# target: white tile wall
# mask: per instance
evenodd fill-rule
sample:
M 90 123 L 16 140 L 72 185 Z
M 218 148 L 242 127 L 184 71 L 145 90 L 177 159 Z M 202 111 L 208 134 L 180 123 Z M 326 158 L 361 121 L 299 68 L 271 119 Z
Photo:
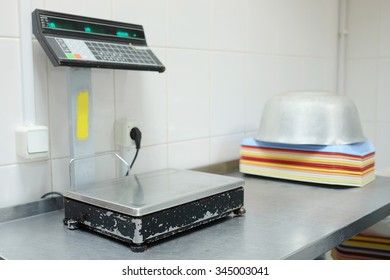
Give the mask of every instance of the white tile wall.
M 306 58 L 302 58 L 295 56 L 278 56 L 276 59 L 276 92 L 297 91 L 305 88 L 305 64 Z
M 54 11 L 66 13 L 70 13 L 78 15 L 82 15 L 101 18 L 108 19 L 112 18 L 112 5 L 111 0 L 99 0 L 98 2 L 95 0 L 82 0 L 84 1 L 76 0 L 69 0 L 65 1 L 59 0 L 45 0 L 45 9 L 52 11 Z
M 246 71 L 247 91 L 244 110 L 245 116 L 244 122 L 245 124 L 245 131 L 254 131 L 258 129 L 260 122 L 262 110 L 266 102 L 272 95 L 276 93 L 277 84 L 276 79 L 276 64 L 277 60 L 275 56 L 266 55 L 248 54 L 246 57 Z
M 247 38 L 246 37 L 247 20 L 246 16 L 247 6 L 247 0 L 210 0 L 211 4 L 210 11 L 211 15 L 210 32 L 211 39 L 210 40 L 210 48 L 218 50 L 241 51 L 245 51 Z
M 2 11 L 0 19 L 0 36 L 3 37 L 15 37 L 19 36 L 18 5 L 18 1 L 0 0 L 0 10 Z
M 389 18 L 390 10 L 390 1 L 386 0 L 382 0 L 380 3 L 380 30 L 379 28 L 380 34 L 380 55 L 382 56 L 389 57 L 390 55 L 390 16 Z
M 279 7 L 280 11 L 278 19 L 278 33 L 277 44 L 278 52 L 294 55 L 300 55 L 304 54 L 308 55 L 308 49 L 310 44 L 306 44 L 310 38 L 311 26 L 314 26 L 315 21 L 309 22 L 312 17 L 311 13 L 314 13 L 313 5 L 304 6 L 302 0 L 282 0 Z M 316 33 L 315 37 L 317 37 Z
M 48 93 L 48 75 L 47 68 L 46 55 L 42 48 L 36 40 L 33 40 L 34 64 L 34 82 L 35 94 L 36 122 L 42 125 L 49 126 L 49 116 Z
M 33 163 L 13 165 L 0 166 L 0 176 L 1 180 L 0 189 L 0 203 L 1 207 L 11 206 L 16 204 L 29 202 L 35 200 L 39 200 L 41 196 L 51 190 L 51 182 L 50 161 L 42 161 Z
M 390 96 L 389 92 L 390 88 L 390 81 L 389 77 L 390 69 L 390 56 L 380 60 L 378 63 L 379 64 L 378 69 L 378 80 L 377 103 L 377 120 L 381 122 L 390 122 L 390 112 L 389 114 Z
M 147 146 L 166 143 L 167 139 L 167 104 L 166 81 L 166 74 L 160 74 L 156 72 L 124 71 L 122 70 L 115 70 L 115 119 L 129 119 L 137 121 L 142 132 L 142 144 Z M 154 49 L 155 54 L 165 63 L 165 51 L 161 49 Z
M 334 57 L 336 49 L 335 50 L 333 43 L 338 35 L 333 32 L 337 29 L 337 18 L 333 17 L 337 12 L 338 1 L 323 1 L 301 0 L 280 0 L 278 8 L 280 12 L 278 14 L 278 52 L 295 55 L 299 55 L 321 57 Z M 335 19 L 329 22 L 328 18 L 333 18 Z
M 67 156 L 66 158 L 54 159 L 53 159 L 51 163 L 52 167 L 52 185 L 53 191 L 62 192 L 69 189 L 70 184 L 69 165 L 69 159 Z
M 143 25 L 146 35 L 148 45 L 153 46 L 166 46 L 166 21 L 167 15 L 166 4 L 166 0 L 113 0 L 113 18 L 118 21 L 126 22 Z
M 209 54 L 205 51 L 179 50 L 168 50 L 167 55 L 167 62 L 166 64 L 167 70 L 168 112 L 168 141 L 173 142 L 208 137 L 210 132 L 209 122 L 210 116 L 209 71 Z
M 348 18 L 347 58 L 346 91 L 348 96 L 354 100 L 359 110 L 366 136 L 375 143 L 376 149 L 376 170 L 388 169 L 390 166 L 389 146 L 390 136 L 390 112 L 389 108 L 390 100 L 389 96 L 390 88 L 389 78 L 390 72 L 390 30 L 389 26 L 390 10 L 390 1 L 386 0 L 377 0 L 371 1 L 356 0 L 349 1 Z
M 167 45 L 171 47 L 186 48 L 207 49 L 209 46 L 209 35 L 210 31 L 209 16 L 210 11 L 209 6 L 209 0 L 199 0 L 195 1 L 187 0 L 167 0 Z
M 245 55 L 240 53 L 226 52 L 212 52 L 210 60 L 211 76 L 210 90 L 211 98 L 211 115 L 210 117 L 211 135 L 216 136 L 229 134 L 233 134 L 245 131 L 245 105 L 246 85 L 245 80 L 246 76 L 245 65 Z
M 67 109 L 66 78 L 66 68 L 56 68 L 48 61 L 48 83 L 48 93 L 49 115 L 49 120 L 50 124 L 49 128 L 50 142 L 50 151 L 52 158 L 57 158 L 69 156 L 69 139 L 68 126 L 69 128 Z
M 92 73 L 96 152 L 115 151 L 114 120 L 125 118 L 137 121 L 143 134 L 142 148 L 133 170 L 134 173 L 169 167 L 182 168 L 192 168 L 239 158 L 240 141 L 257 130 L 263 104 L 271 95 L 281 91 L 313 89 L 322 90 L 335 89 L 337 33 L 337 0 L 185 0 L 113 0 L 93 1 L 33 0 L 33 7 L 94 17 L 107 18 L 144 25 L 148 42 L 167 68 L 165 73 L 94 69 Z M 20 84 L 18 8 L 16 0 L 0 0 L 0 51 L 8 55 L 0 57 L 0 135 L 0 207 L 36 200 L 39 195 L 51 190 L 63 191 L 69 187 L 68 163 L 69 159 L 68 127 L 65 68 L 54 68 L 38 44 L 34 39 L 34 60 L 37 118 L 38 123 L 49 126 L 50 142 L 50 158 L 46 161 L 27 163 L 16 157 L 14 143 L 14 130 L 22 121 L 21 89 Z M 105 171 L 98 173 L 106 178 L 114 175 L 112 160 L 98 165 Z M 128 161 L 132 159 L 134 151 L 125 152 Z M 378 100 L 386 97 L 378 92 Z
M 10 39 L 0 38 L 1 51 L 7 55 L 1 57 L 0 64 L 1 90 L 0 88 L 0 113 L 1 127 L 0 131 L 1 135 L 0 142 L 0 166 L 2 165 L 13 164 L 17 162 L 17 157 L 15 153 L 15 128 L 23 123 L 23 118 L 21 90 L 19 48 L 19 40 L 15 39 Z
M 168 148 L 166 144 L 161 145 L 147 146 L 142 148 L 139 153 L 137 160 L 132 170 L 133 174 L 136 174 L 142 172 L 147 172 L 152 170 L 156 170 L 166 168 L 168 165 Z M 131 155 L 131 160 L 135 152 L 133 150 L 133 155 Z
M 346 94 L 353 99 L 359 110 L 360 116 L 363 121 L 374 121 L 376 118 L 377 96 L 378 63 L 377 59 L 353 59 L 348 61 L 347 65 L 346 82 Z
M 210 164 L 213 164 L 227 161 L 234 160 L 239 158 L 239 154 L 240 152 L 238 148 L 242 140 L 246 135 L 243 133 L 236 134 L 232 134 L 223 136 L 212 137 L 210 140 Z
M 362 0 L 354 0 L 348 2 L 348 11 L 347 15 L 348 23 L 348 33 L 347 52 L 347 56 L 351 58 L 364 58 L 377 56 L 379 54 L 380 42 L 379 38 L 380 32 L 380 4 L 381 0 L 374 0 L 370 1 Z
M 209 138 L 204 138 L 188 141 L 183 141 L 169 144 L 168 149 L 168 162 L 170 167 L 182 169 L 198 167 L 205 166 L 209 165 L 210 161 L 210 142 Z
M 278 9 L 279 1 L 259 0 L 248 0 L 247 9 L 248 13 L 246 18 L 247 22 L 246 30 L 247 34 L 247 50 L 250 52 L 263 53 L 267 54 L 274 53 L 276 49 L 277 39 L 278 31 L 277 33 L 278 13 Z
M 376 130 L 376 126 L 377 126 L 376 122 L 374 122 L 362 121 L 362 128 L 363 132 L 367 139 L 368 139 L 373 142 L 373 143 L 376 147 L 376 137 L 377 139 Z
M 304 80 L 303 82 L 306 89 L 315 91 L 318 90 L 326 90 L 334 91 L 335 87 L 328 81 L 334 77 L 334 69 L 329 69 L 330 66 L 327 60 L 315 58 L 307 58 L 304 62 L 303 66 L 304 70 L 303 69 Z M 330 87 L 326 88 L 328 84 Z M 329 73 L 331 76 L 333 77 L 329 77 Z
M 376 134 L 376 147 L 377 151 L 376 156 L 376 168 L 379 170 L 387 168 L 390 166 L 389 160 L 390 156 L 389 142 L 390 138 L 390 123 L 386 122 L 388 123 L 378 123 L 376 129 L 377 127 Z

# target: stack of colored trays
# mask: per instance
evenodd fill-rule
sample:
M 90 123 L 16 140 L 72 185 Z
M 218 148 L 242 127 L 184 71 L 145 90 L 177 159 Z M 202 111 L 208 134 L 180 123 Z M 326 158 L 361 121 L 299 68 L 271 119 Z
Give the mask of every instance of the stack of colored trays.
M 338 260 L 368 260 L 373 259 L 380 260 L 378 259 L 386 260 L 390 259 L 390 238 L 386 237 L 372 236 L 367 236 L 360 234 L 358 234 L 347 241 L 332 249 L 331 254 L 332 258 Z
M 386 218 L 374 225 L 348 240 L 337 246 L 331 250 L 331 255 L 333 259 L 342 260 L 364 260 L 375 259 L 379 260 L 390 259 L 390 216 L 386 217 Z
M 258 141 L 252 138 L 247 138 L 241 143 L 240 172 L 248 174 L 299 181 L 318 183 L 332 185 L 355 186 L 360 187 L 367 184 L 375 179 L 375 150 L 373 145 L 368 141 L 353 144 L 343 145 L 306 145 L 284 144 L 266 142 Z

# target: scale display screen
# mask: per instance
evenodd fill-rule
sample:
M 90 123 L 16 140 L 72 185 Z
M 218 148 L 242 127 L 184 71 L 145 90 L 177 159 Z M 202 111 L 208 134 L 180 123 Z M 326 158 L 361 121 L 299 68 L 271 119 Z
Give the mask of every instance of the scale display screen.
M 79 16 L 48 11 L 36 9 L 32 14 L 33 28 L 33 32 L 54 66 L 62 66 L 85 67 L 154 71 L 165 72 L 165 67 L 147 45 L 144 31 L 142 26 L 138 25 Z
M 46 28 L 71 31 L 82 33 L 86 33 L 95 34 L 105 35 L 117 37 L 136 38 L 145 39 L 144 34 L 142 30 L 138 30 L 134 28 L 130 29 L 131 28 L 119 27 L 114 25 L 96 24 L 90 22 L 78 21 L 56 17 L 48 16 Z

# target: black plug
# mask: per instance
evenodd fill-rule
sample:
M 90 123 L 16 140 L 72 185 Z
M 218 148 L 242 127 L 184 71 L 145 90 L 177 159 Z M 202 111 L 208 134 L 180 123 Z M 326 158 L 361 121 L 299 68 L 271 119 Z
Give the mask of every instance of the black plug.
M 140 130 L 136 127 L 135 127 L 131 129 L 130 134 L 130 138 L 135 141 L 137 151 L 138 150 L 139 150 L 141 146 L 141 142 L 142 134 Z

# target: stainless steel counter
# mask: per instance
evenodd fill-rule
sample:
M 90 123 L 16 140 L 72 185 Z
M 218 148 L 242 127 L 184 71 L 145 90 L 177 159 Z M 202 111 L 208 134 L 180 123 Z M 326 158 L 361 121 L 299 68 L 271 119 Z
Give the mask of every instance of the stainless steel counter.
M 217 222 L 167 239 L 152 246 L 144 253 L 133 253 L 126 244 L 82 230 L 69 230 L 61 223 L 64 216 L 63 209 L 14 220 L 0 220 L 0 257 L 7 259 L 314 259 L 343 241 L 390 215 L 390 178 L 379 177 L 372 183 L 362 188 L 322 187 L 318 185 L 297 183 L 243 175 L 237 172 L 232 172 L 225 175 L 245 178 L 246 183 L 245 188 L 245 206 L 247 213 L 241 217 L 230 216 Z

